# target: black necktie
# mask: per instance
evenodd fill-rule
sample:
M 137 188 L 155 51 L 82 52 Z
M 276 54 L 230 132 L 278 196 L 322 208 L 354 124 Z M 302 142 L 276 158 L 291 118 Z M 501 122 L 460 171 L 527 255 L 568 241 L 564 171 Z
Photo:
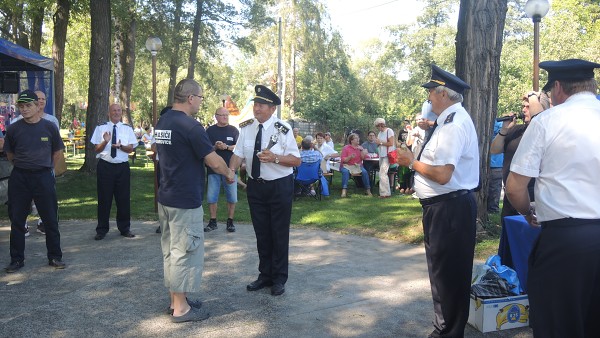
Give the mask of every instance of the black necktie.
M 428 133 L 428 137 L 427 138 L 423 144 L 417 157 L 417 160 L 420 160 L 420 158 L 424 149 L 426 145 L 429 141 L 430 140 L 432 135 L 434 131 L 437 127 L 437 125 L 438 127 L 437 120 L 434 123 L 433 128 L 432 128 L 430 133 Z
M 258 179 L 260 176 L 260 161 L 257 155 L 257 153 L 261 151 L 262 134 L 263 126 L 262 124 L 259 124 L 259 130 L 256 136 L 255 143 L 252 165 L 251 175 L 252 174 L 252 179 Z
M 116 144 L 117 143 L 117 139 L 116 135 L 117 131 L 116 129 L 116 125 L 113 125 L 113 128 L 111 144 L 111 157 L 114 158 L 116 157 L 117 153 L 117 148 L 113 147 L 112 144 Z

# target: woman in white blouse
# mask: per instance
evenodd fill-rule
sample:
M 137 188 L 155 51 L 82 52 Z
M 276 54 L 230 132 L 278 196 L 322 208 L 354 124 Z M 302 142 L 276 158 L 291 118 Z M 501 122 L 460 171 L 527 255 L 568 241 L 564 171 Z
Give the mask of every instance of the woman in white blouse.
M 386 127 L 386 121 L 382 118 L 378 118 L 374 120 L 374 125 L 379 131 L 377 138 L 377 142 L 379 146 L 379 190 L 380 198 L 387 198 L 391 196 L 390 184 L 388 174 L 390 164 L 387 155 L 391 151 L 396 149 L 394 140 L 395 138 L 394 131 L 390 128 Z

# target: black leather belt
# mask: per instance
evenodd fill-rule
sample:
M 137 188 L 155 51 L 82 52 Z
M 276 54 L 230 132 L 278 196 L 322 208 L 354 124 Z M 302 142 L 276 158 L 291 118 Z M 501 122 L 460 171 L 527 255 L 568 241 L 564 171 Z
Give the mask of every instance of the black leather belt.
M 269 183 L 273 183 L 278 181 L 281 180 L 285 179 L 293 175 L 291 173 L 290 175 L 272 180 L 266 180 L 261 178 L 253 179 L 255 178 L 248 177 L 248 179 L 254 181 L 254 182 L 264 184 Z
M 250 177 L 247 179 L 249 179 L 255 182 L 263 184 L 268 182 L 270 181 L 265 180 L 261 178 L 259 178 L 255 179 Z
M 419 199 L 421 205 L 424 206 L 433 204 L 452 199 L 461 196 L 465 195 L 471 192 L 471 190 L 464 189 L 460 190 L 459 190 L 429 198 Z
M 542 228 L 565 227 L 571 227 L 592 224 L 600 224 L 600 219 L 590 219 L 568 218 L 563 218 L 561 219 L 557 219 L 549 221 L 545 221 L 541 223 Z
M 103 159 L 99 159 L 105 163 L 112 165 L 118 165 L 127 164 L 128 162 L 129 161 L 123 162 L 110 162 Z

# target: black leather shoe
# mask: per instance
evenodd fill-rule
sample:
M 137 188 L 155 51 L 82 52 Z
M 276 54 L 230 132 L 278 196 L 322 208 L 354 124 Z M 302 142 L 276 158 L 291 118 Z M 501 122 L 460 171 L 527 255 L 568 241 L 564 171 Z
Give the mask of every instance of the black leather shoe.
M 256 291 L 273 285 L 272 281 L 269 281 L 258 279 L 257 280 L 247 285 L 247 290 L 250 291 Z
M 277 283 L 271 287 L 271 294 L 274 296 L 278 296 L 284 293 L 285 292 L 285 288 L 283 284 Z
M 5 269 L 6 273 L 13 273 L 17 271 L 21 268 L 24 267 L 24 262 L 22 261 L 12 261 Z
M 134 238 L 135 236 L 134 234 L 129 231 L 128 232 L 122 233 L 121 232 L 121 236 L 128 238 Z
M 94 238 L 94 240 L 100 240 L 104 239 L 106 235 L 104 234 L 96 234 Z
M 66 266 L 64 262 L 63 262 L 59 259 L 53 259 L 49 260 L 49 266 L 51 266 L 57 269 L 64 269 Z

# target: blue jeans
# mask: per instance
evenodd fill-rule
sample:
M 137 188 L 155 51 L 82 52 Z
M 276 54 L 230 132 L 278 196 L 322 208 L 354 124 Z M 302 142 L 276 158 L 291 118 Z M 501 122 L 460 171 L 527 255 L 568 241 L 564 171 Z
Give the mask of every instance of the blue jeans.
M 235 179 L 233 183 L 227 184 L 225 176 L 218 174 L 209 174 L 208 177 L 207 200 L 208 203 L 211 204 L 217 203 L 220 191 L 221 186 L 222 184 L 226 193 L 227 202 L 232 204 L 237 203 L 237 174 L 235 175 Z
M 342 166 L 340 170 L 340 171 L 342 175 L 342 189 L 347 189 L 348 184 L 350 176 L 350 171 Z M 370 189 L 370 181 L 368 173 L 366 169 L 362 166 L 361 165 L 361 170 L 362 180 L 363 184 L 366 189 Z

